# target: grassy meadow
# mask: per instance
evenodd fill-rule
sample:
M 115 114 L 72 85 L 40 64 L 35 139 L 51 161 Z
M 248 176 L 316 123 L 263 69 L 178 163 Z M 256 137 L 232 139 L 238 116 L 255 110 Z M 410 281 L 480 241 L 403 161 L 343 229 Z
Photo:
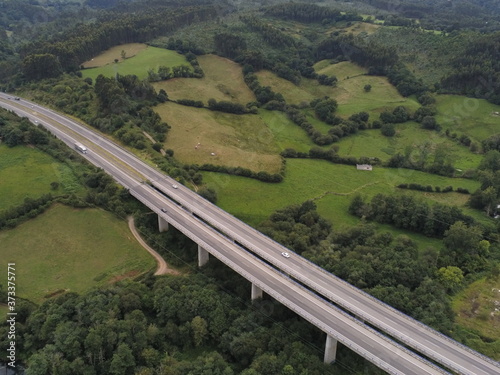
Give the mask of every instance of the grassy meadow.
M 126 75 L 135 75 L 140 79 L 147 78 L 149 69 L 157 70 L 159 66 L 165 66 L 170 67 L 182 65 L 191 66 L 184 56 L 174 51 L 148 46 L 137 51 L 135 55 L 131 57 L 127 57 L 123 60 L 120 55 L 121 49 L 125 50 L 123 45 L 115 47 L 94 58 L 94 61 L 99 61 L 103 64 L 98 67 L 81 70 L 83 78 L 91 77 L 94 81 L 98 75 L 101 74 L 107 77 L 113 77 L 117 74 Z M 114 63 L 115 58 L 119 60 L 118 63 Z
M 259 112 L 259 117 L 265 122 L 272 134 L 272 137 L 280 152 L 281 151 L 287 148 L 292 148 L 301 152 L 308 152 L 310 148 L 314 147 L 315 145 L 306 134 L 306 132 L 290 120 L 287 117 L 284 113 L 276 111 L 270 111 L 262 109 Z
M 285 114 L 275 111 L 270 111 L 261 109 L 257 115 L 235 115 L 179 105 L 172 102 L 168 102 L 156 107 L 156 111 L 172 126 L 165 143 L 165 148 L 170 148 L 174 150 L 176 158 L 183 162 L 191 164 L 200 164 L 209 163 L 228 166 L 240 166 L 256 171 L 279 172 L 281 167 L 281 158 L 278 153 L 287 148 L 293 148 L 299 151 L 308 152 L 314 145 L 305 132 L 287 118 Z
M 500 279 L 485 279 L 483 278 L 473 283 L 453 297 L 452 304 L 453 309 L 456 315 L 456 323 L 465 328 L 478 332 L 481 337 L 486 338 L 486 340 L 474 340 L 474 344 L 476 349 L 496 360 L 500 360 L 500 319 L 500 313 L 497 306 L 500 302 Z
M 62 291 L 84 292 L 95 286 L 138 275 L 155 267 L 155 260 L 136 241 L 128 229 L 127 223 L 100 209 L 76 209 L 62 205 L 56 204 L 43 214 L 11 230 L 0 231 L 0 258 L 6 261 L 16 263 L 17 283 L 17 294 L 36 303 L 42 303 L 47 296 Z
M 126 52 L 125 53 L 125 58 L 130 58 L 136 55 L 147 48 L 149 47 L 145 44 L 141 43 L 129 43 L 112 47 L 104 52 L 88 61 L 84 62 L 82 65 L 85 69 L 101 67 L 109 64 L 113 64 L 116 59 L 123 61 L 122 55 L 122 51 Z
M 360 131 L 352 136 L 345 137 L 336 143 L 339 147 L 339 154 L 343 156 L 368 157 L 377 157 L 386 162 L 393 155 L 399 153 L 404 154 L 409 146 L 412 150 L 412 154 L 416 157 L 424 150 L 430 154 L 426 157 L 427 161 L 432 162 L 437 150 L 445 152 L 446 158 L 451 161 L 453 166 L 458 169 L 465 170 L 477 168 L 482 158 L 481 155 L 470 152 L 469 149 L 448 138 L 442 134 L 435 131 L 421 129 L 420 124 L 413 122 L 402 123 L 396 125 L 396 135 L 392 137 L 387 137 L 381 134 L 380 130 L 376 129 L 371 129 Z
M 309 199 L 315 200 L 319 212 L 335 226 L 339 227 L 356 224 L 359 220 L 348 214 L 347 209 L 354 194 L 359 193 L 367 197 L 371 197 L 378 193 L 388 194 L 394 192 L 402 192 L 395 185 L 410 181 L 415 181 L 423 185 L 463 187 L 473 191 L 478 188 L 479 183 L 473 180 L 448 178 L 412 170 L 380 168 L 376 167 L 371 172 L 365 171 L 359 171 L 353 166 L 335 164 L 321 160 L 299 159 L 287 159 L 287 168 L 284 182 L 277 184 L 271 184 L 241 177 L 230 176 L 209 172 L 204 172 L 204 180 L 218 192 L 218 205 L 229 212 L 250 223 L 256 225 L 269 217 L 271 213 L 288 205 L 301 203 Z M 456 193 L 428 193 L 405 190 L 404 193 L 414 195 L 431 202 L 447 203 L 463 206 L 469 196 Z
M 184 106 L 168 102 L 156 107 L 157 111 L 166 122 L 170 124 L 172 128 L 169 132 L 165 147 L 173 149 L 178 160 L 190 164 L 200 164 L 209 163 L 235 167 L 239 166 L 256 171 L 266 171 L 270 173 L 280 172 L 281 164 L 280 150 L 273 139 L 273 134 L 260 116 L 251 114 L 243 115 L 237 115 Z
M 256 73 L 262 86 L 269 86 L 275 91 L 281 93 L 289 104 L 297 104 L 308 103 L 313 99 L 326 96 L 333 98 L 339 103 L 337 114 L 344 117 L 363 111 L 370 113 L 372 120 L 378 118 L 378 114 L 384 110 L 393 108 L 400 105 L 404 105 L 414 112 L 419 106 L 415 99 L 402 97 L 388 81 L 386 77 L 365 75 L 367 70 L 349 62 L 343 62 L 332 65 L 324 60 L 317 63 L 314 67 L 319 74 L 334 75 L 338 78 L 337 86 L 335 87 L 321 85 L 315 80 L 303 78 L 298 86 L 291 82 L 281 78 L 269 71 L 261 71 Z M 363 87 L 369 83 L 372 87 L 371 92 L 365 92 Z
M 155 83 L 154 86 L 157 91 L 164 89 L 172 100 L 182 99 L 201 100 L 207 105 L 208 100 L 212 98 L 218 101 L 227 101 L 245 104 L 256 100 L 252 91 L 248 87 L 243 80 L 242 67 L 238 64 L 228 59 L 214 55 L 208 55 L 198 56 L 198 61 L 205 75 L 203 78 L 176 78 L 165 81 Z
M 69 167 L 56 161 L 48 155 L 36 149 L 22 146 L 10 148 L 5 145 L 0 145 L 0 210 L 20 204 L 27 198 L 37 198 L 44 194 L 51 193 L 55 195 L 69 193 L 77 193 L 83 190 L 78 181 Z M 56 190 L 52 190 L 50 184 L 53 182 L 58 182 L 60 187 Z
M 451 133 L 455 132 L 459 135 L 464 134 L 477 141 L 481 141 L 494 134 L 500 133 L 500 115 L 495 114 L 495 112 L 500 113 L 500 106 L 492 104 L 483 99 L 468 98 L 464 96 L 450 95 L 436 95 L 438 114 L 436 118 L 438 122 L 442 127 L 443 131 L 448 129 Z

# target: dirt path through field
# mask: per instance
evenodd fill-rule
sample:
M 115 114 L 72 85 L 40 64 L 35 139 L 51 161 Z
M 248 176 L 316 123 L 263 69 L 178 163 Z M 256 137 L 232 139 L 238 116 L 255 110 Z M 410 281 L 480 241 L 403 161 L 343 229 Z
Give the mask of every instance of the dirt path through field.
M 128 219 L 128 224 L 131 231 L 134 236 L 137 240 L 156 260 L 158 264 L 158 267 L 154 275 L 172 274 L 176 275 L 181 274 L 177 270 L 170 268 L 164 259 L 142 239 L 135 226 L 134 218 L 131 215 Z

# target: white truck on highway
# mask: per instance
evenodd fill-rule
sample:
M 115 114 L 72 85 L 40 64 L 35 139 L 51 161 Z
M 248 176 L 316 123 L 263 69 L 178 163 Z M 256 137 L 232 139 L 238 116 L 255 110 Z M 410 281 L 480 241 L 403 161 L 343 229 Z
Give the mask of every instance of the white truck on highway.
M 83 145 L 80 143 L 75 143 L 75 149 L 85 154 L 87 153 L 87 148 Z

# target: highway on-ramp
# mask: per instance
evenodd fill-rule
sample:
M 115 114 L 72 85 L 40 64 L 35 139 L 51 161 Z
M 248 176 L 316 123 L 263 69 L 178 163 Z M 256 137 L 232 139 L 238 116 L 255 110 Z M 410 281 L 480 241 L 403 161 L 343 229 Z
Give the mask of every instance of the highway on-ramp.
M 140 160 L 130 153 L 93 131 L 60 114 L 25 100 L 14 101 L 13 96 L 0 94 L 0 104 L 49 127 L 49 121 L 64 125 L 66 130 L 62 131 L 60 127 L 51 131 L 71 145 L 76 141 L 84 143 L 90 149 L 89 156 L 93 154 L 92 149 L 104 149 L 104 158 L 114 162 L 119 161 L 130 168 L 129 173 L 135 174 L 135 186 L 139 184 L 140 179 L 152 181 L 156 187 L 226 235 L 306 286 L 404 343 L 447 367 L 461 374 L 487 375 L 500 373 L 499 364 L 461 345 L 441 334 L 395 310 L 323 270 L 278 244 L 181 185 L 176 190 L 171 186 L 176 182 Z M 293 254 L 287 260 L 281 256 L 282 250 Z M 121 183 L 114 173 L 103 167 Z

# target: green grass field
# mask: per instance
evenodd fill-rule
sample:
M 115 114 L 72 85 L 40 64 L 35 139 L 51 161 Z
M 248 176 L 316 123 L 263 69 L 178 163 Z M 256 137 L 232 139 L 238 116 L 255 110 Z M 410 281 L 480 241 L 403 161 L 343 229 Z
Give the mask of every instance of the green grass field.
M 347 116 L 362 111 L 370 113 L 372 120 L 375 119 L 375 115 L 383 111 L 384 109 L 393 108 L 399 105 L 404 105 L 414 112 L 420 105 L 412 98 L 405 98 L 401 96 L 394 86 L 391 85 L 386 77 L 366 75 L 367 70 L 351 62 L 342 62 L 330 65 L 328 61 L 324 60 L 315 64 L 314 68 L 318 74 L 325 74 L 329 76 L 335 75 L 338 78 L 337 87 L 333 88 L 331 96 L 339 103 L 338 114 L 342 116 Z M 368 84 L 372 86 L 371 92 L 365 92 L 364 86 Z
M 57 204 L 41 215 L 13 229 L 0 232 L 0 258 L 7 262 L 16 262 L 17 294 L 34 302 L 41 303 L 47 295 L 61 290 L 77 292 L 84 292 L 95 286 L 115 281 L 125 277 L 133 277 L 155 267 L 155 261 L 135 240 L 124 221 L 119 220 L 109 213 L 99 209 L 75 209 Z
M 37 198 L 44 194 L 49 193 L 55 195 L 69 193 L 80 193 L 83 189 L 69 167 L 56 161 L 51 157 L 37 149 L 21 146 L 10 148 L 4 145 L 0 145 L 0 210 L 20 204 L 27 198 Z M 52 181 L 61 184 L 57 190 L 52 190 L 50 185 Z
M 356 224 L 358 220 L 347 213 L 347 209 L 354 194 L 358 192 L 364 196 L 371 197 L 378 193 L 389 194 L 393 192 L 402 192 L 394 186 L 403 182 L 414 181 L 424 185 L 462 187 L 474 191 L 480 184 L 476 181 L 461 179 L 453 179 L 412 170 L 379 168 L 375 167 L 373 171 L 359 171 L 353 166 L 333 164 L 326 161 L 318 160 L 287 159 L 287 169 L 285 179 L 281 184 L 268 184 L 258 181 L 241 177 L 228 176 L 215 173 L 204 173 L 204 180 L 218 192 L 218 205 L 229 212 L 250 223 L 256 225 L 269 217 L 271 213 L 288 205 L 301 203 L 309 199 L 314 199 L 318 207 L 318 211 L 336 227 Z M 437 202 L 453 204 L 463 206 L 469 196 L 456 193 L 441 194 L 437 193 L 427 193 L 404 190 L 405 193 L 421 197 L 430 202 Z
M 281 93 L 289 104 L 297 104 L 308 103 L 315 98 L 327 96 L 335 99 L 339 105 L 337 111 L 338 115 L 345 117 L 363 111 L 370 113 L 372 120 L 378 118 L 378 114 L 384 110 L 393 108 L 400 105 L 404 105 L 412 111 L 416 110 L 419 106 L 415 99 L 402 97 L 388 81 L 386 77 L 364 75 L 366 70 L 348 62 L 330 65 L 325 61 L 321 61 L 314 66 L 319 74 L 336 75 L 339 80 L 336 87 L 325 86 L 321 85 L 315 80 L 303 78 L 298 86 L 277 76 L 269 71 L 261 71 L 256 73 L 262 86 L 271 86 L 274 91 Z M 363 87 L 369 83 L 372 87 L 371 92 L 365 92 Z
M 343 138 L 336 144 L 339 146 L 339 154 L 344 156 L 367 157 L 377 157 L 384 161 L 388 160 L 393 155 L 399 153 L 404 154 L 407 147 L 411 147 L 414 150 L 413 155 L 420 154 L 419 150 L 423 148 L 428 144 L 429 154 L 427 159 L 430 163 L 434 158 L 436 149 L 445 150 L 446 156 L 452 163 L 453 167 L 464 170 L 477 168 L 483 156 L 470 152 L 467 147 L 458 144 L 458 143 L 435 131 L 421 129 L 420 124 L 413 122 L 408 122 L 396 125 L 396 135 L 392 137 L 386 137 L 377 129 L 372 129 L 360 131 L 357 134 Z
M 278 172 L 281 167 L 281 159 L 278 153 L 287 148 L 293 148 L 298 151 L 307 152 L 315 145 L 303 130 L 287 118 L 285 114 L 275 111 L 270 111 L 261 109 L 257 115 L 234 115 L 178 105 L 170 102 L 156 107 L 157 112 L 172 126 L 164 147 L 173 149 L 177 158 L 182 162 L 199 164 L 210 163 L 229 166 L 240 166 L 257 171 L 263 170 L 272 173 Z M 318 123 L 318 128 L 325 132 L 331 127 L 311 117 L 311 122 Z M 212 157 L 211 152 L 217 154 Z
M 473 283 L 453 297 L 452 304 L 453 309 L 456 315 L 456 323 L 463 327 L 477 331 L 483 337 L 488 340 L 475 340 L 476 349 L 496 360 L 500 360 L 500 313 L 497 306 L 500 302 L 500 279 L 494 280 L 481 279 Z
M 315 145 L 306 134 L 306 132 L 290 120 L 287 117 L 284 113 L 276 111 L 271 111 L 260 109 L 259 114 L 260 118 L 266 123 L 274 138 L 274 140 L 280 151 L 281 151 L 287 148 L 292 148 L 301 152 L 308 152 L 310 148 L 315 146 Z
M 308 103 L 316 97 L 315 94 L 310 92 L 305 88 L 301 85 L 296 85 L 289 81 L 284 79 L 277 76 L 273 73 L 267 70 L 263 70 L 256 73 L 256 77 L 257 76 L 262 87 L 263 86 L 270 86 L 272 89 L 274 91 L 282 94 L 288 104 L 295 104 Z M 302 81 L 306 80 L 303 77 Z M 323 94 L 318 96 L 324 96 Z M 329 93 L 331 94 L 331 90 Z
M 107 77 L 113 77 L 117 74 L 124 75 L 136 75 L 139 79 L 143 79 L 147 77 L 149 68 L 157 71 L 159 66 L 165 66 L 170 67 L 184 65 L 191 67 L 185 57 L 174 51 L 149 46 L 137 52 L 135 56 L 122 60 L 120 56 L 120 52 L 122 48 L 119 46 L 94 58 L 94 60 L 105 61 L 112 60 L 104 66 L 81 70 L 83 78 L 91 77 L 94 81 L 98 75 L 101 74 Z M 118 63 L 114 63 L 114 59 L 119 59 Z
M 273 134 L 259 115 L 237 115 L 184 106 L 169 102 L 156 107 L 157 111 L 161 116 L 172 128 L 169 132 L 165 147 L 174 150 L 176 158 L 185 163 L 195 163 L 200 164 L 209 163 L 235 167 L 239 166 L 256 171 L 267 171 L 271 173 L 279 172 L 281 165 L 280 151 L 273 139 Z
M 483 99 L 468 98 L 464 96 L 448 95 L 436 95 L 437 103 L 438 115 L 435 117 L 444 130 L 448 129 L 452 132 L 460 134 L 465 134 L 471 138 L 480 141 L 485 139 L 494 134 L 500 133 L 500 106 L 492 104 Z M 496 111 L 499 115 L 495 114 Z
M 182 99 L 201 100 L 207 105 L 208 100 L 212 98 L 218 101 L 227 101 L 245 104 L 256 100 L 252 91 L 248 87 L 243 80 L 242 67 L 238 64 L 228 59 L 214 55 L 204 55 L 198 57 L 198 61 L 205 75 L 203 78 L 178 78 L 155 83 L 154 86 L 157 91 L 164 89 L 172 100 Z

